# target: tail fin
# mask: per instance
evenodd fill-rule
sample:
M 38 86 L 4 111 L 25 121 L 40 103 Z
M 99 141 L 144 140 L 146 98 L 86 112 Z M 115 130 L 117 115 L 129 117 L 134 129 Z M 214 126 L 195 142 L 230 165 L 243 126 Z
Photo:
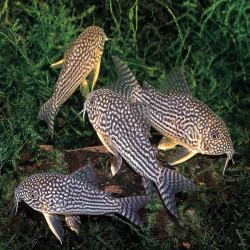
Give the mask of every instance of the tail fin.
M 166 206 L 169 210 L 174 216 L 178 217 L 178 214 L 175 199 L 175 194 L 183 190 L 189 191 L 191 190 L 195 190 L 196 186 L 182 175 L 172 170 L 165 168 L 163 168 L 161 173 L 159 176 L 161 177 L 156 181 L 156 185 Z
M 54 126 L 54 120 L 58 109 L 57 109 L 55 104 L 52 100 L 52 96 L 41 108 L 38 115 L 38 119 L 40 119 L 46 121 L 48 128 L 51 134 L 51 138 L 53 138 Z
M 149 201 L 152 199 L 153 183 L 151 180 L 144 177 L 142 177 L 142 182 L 145 189 L 145 191 Z
M 139 226 L 140 227 L 144 227 L 144 226 L 138 214 L 139 210 L 143 207 L 148 203 L 148 198 L 145 196 L 135 196 L 133 197 L 127 197 L 119 198 L 122 204 L 122 209 L 121 214 L 133 223 Z
M 118 93 L 124 97 L 127 101 L 132 101 L 133 95 L 133 94 L 138 88 L 141 89 L 140 84 L 139 86 L 138 82 L 128 67 L 123 61 L 118 58 L 114 56 L 112 56 L 113 61 L 117 70 L 118 75 L 118 79 L 117 81 L 112 88 L 112 90 Z

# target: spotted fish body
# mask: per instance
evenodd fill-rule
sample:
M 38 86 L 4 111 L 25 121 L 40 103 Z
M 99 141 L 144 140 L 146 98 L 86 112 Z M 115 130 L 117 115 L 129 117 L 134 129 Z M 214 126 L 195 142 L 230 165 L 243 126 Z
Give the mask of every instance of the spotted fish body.
M 161 144 L 166 143 L 166 147 L 170 148 L 178 144 L 183 146 L 173 156 L 169 161 L 169 165 L 176 165 L 190 158 L 197 153 L 212 155 L 216 155 L 227 154 L 227 158 L 224 170 L 234 153 L 234 151 L 230 135 L 224 121 L 219 117 L 209 108 L 203 103 L 190 95 L 190 91 L 185 79 L 185 77 L 181 70 L 177 68 L 168 75 L 165 80 L 166 91 L 161 93 L 144 81 L 144 89 L 142 89 L 128 67 L 120 59 L 113 57 L 114 62 L 117 69 L 119 78 L 114 90 L 123 95 L 128 101 L 143 103 L 150 105 L 150 117 L 151 125 L 158 131 L 171 140 L 171 142 L 163 140 Z
M 93 92 L 88 96 L 84 106 L 87 111 L 89 119 L 101 140 L 110 152 L 116 156 L 122 157 L 137 173 L 143 177 L 143 181 L 147 194 L 150 200 L 152 193 L 152 182 L 155 183 L 165 204 L 172 214 L 177 217 L 177 210 L 175 200 L 175 193 L 184 190 L 195 190 L 195 185 L 190 182 L 182 175 L 164 167 L 160 166 L 156 159 L 157 153 L 152 147 L 148 138 L 149 127 L 147 112 L 147 106 L 142 104 L 130 104 L 120 95 L 108 89 L 101 89 Z M 117 166 L 119 171 L 120 164 L 117 165 Z
M 31 208 L 43 213 L 50 228 L 57 238 L 62 242 L 64 234 L 60 221 L 57 215 L 65 215 L 66 222 L 71 229 L 77 232 L 81 223 L 80 220 L 79 215 L 83 214 L 88 215 L 110 215 L 114 216 L 114 212 L 124 216 L 132 222 L 141 227 L 144 227 L 137 213 L 140 209 L 147 204 L 148 200 L 146 196 L 141 196 L 118 198 L 112 197 L 109 193 L 99 190 L 94 170 L 93 171 L 94 164 L 90 164 L 68 175 L 47 173 L 41 174 L 34 174 L 22 182 L 15 191 L 16 210 L 18 207 L 18 202 L 21 200 L 25 201 Z
M 52 96 L 41 108 L 38 115 L 38 119 L 45 120 L 51 133 L 51 136 L 53 136 L 54 128 L 54 119 L 59 109 L 63 104 L 75 91 L 80 84 L 84 85 L 85 93 L 87 96 L 88 92 L 88 85 L 86 79 L 87 76 L 90 75 L 92 83 L 92 91 L 99 74 L 100 64 L 105 42 L 107 38 L 102 28 L 95 26 L 90 26 L 83 31 L 79 36 L 76 41 L 67 45 L 65 49 L 64 60 L 61 61 L 60 65 L 63 64 L 58 80 L 55 85 L 54 92 Z

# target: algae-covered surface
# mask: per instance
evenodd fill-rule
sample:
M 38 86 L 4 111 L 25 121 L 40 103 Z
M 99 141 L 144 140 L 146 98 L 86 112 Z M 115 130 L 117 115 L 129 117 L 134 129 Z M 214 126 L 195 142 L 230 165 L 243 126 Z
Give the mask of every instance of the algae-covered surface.
M 156 0 L 108 1 L 24 1 L 3 0 L 0 4 L 0 195 L 0 249 L 154 249 L 248 249 L 250 236 L 249 193 L 250 188 L 249 169 L 249 139 L 250 77 L 249 73 L 250 63 L 249 57 L 250 45 L 249 3 L 243 0 L 231 1 L 200 1 L 196 0 L 180 1 Z M 10 212 L 14 204 L 13 195 L 14 189 L 26 177 L 34 173 L 53 172 L 68 174 L 82 166 L 90 160 L 97 162 L 96 171 L 101 189 L 113 192 L 115 196 L 126 196 L 144 194 L 140 177 L 124 163 L 121 170 L 115 177 L 110 176 L 110 156 L 101 144 L 88 119 L 78 115 L 85 100 L 78 89 L 60 109 L 55 120 L 55 133 L 52 141 L 46 123 L 37 119 L 38 112 L 43 103 L 52 95 L 54 86 L 59 74 L 59 70 L 51 69 L 50 65 L 62 59 L 65 46 L 74 40 L 87 26 L 96 25 L 102 27 L 110 40 L 106 42 L 96 88 L 108 86 L 116 80 L 116 71 L 111 58 L 112 54 L 124 60 L 140 82 L 145 81 L 160 89 L 162 79 L 174 66 L 179 65 L 183 69 L 193 96 L 202 101 L 224 120 L 230 132 L 235 150 L 234 164 L 230 163 L 224 178 L 222 174 L 226 156 L 212 156 L 198 155 L 172 169 L 180 172 L 197 185 L 197 191 L 177 194 L 176 199 L 179 215 L 178 219 L 172 216 L 164 206 L 155 188 L 152 201 L 139 213 L 145 224 L 145 229 L 139 229 L 121 216 L 120 220 L 106 216 L 81 216 L 82 225 L 78 235 L 70 230 L 62 219 L 65 234 L 63 247 L 50 230 L 42 214 L 33 210 L 22 202 L 19 207 L 16 215 Z M 159 152 L 158 160 L 167 167 L 166 161 L 174 150 L 165 153 Z M 152 129 L 151 145 L 156 146 L 162 136 Z

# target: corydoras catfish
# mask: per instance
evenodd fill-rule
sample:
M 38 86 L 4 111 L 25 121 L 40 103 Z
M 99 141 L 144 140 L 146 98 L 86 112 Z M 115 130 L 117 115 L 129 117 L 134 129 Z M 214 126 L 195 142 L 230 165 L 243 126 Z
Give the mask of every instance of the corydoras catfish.
M 22 182 L 15 190 L 15 206 L 17 211 L 19 201 L 23 200 L 26 203 L 32 208 L 40 212 L 44 215 L 47 222 L 51 230 L 60 241 L 62 244 L 64 233 L 60 220 L 57 215 L 64 215 L 67 224 L 73 231 L 78 232 L 81 223 L 79 215 L 109 215 L 114 216 L 114 213 L 124 216 L 133 223 L 143 228 L 143 224 L 138 214 L 138 211 L 147 204 L 148 200 L 147 196 L 140 196 L 117 198 L 113 197 L 110 193 L 105 192 L 98 189 L 98 185 L 94 169 L 94 164 L 89 164 L 68 175 L 49 173 L 34 174 Z
M 235 153 L 229 132 L 223 120 L 219 117 L 208 107 L 202 102 L 191 96 L 190 91 L 183 73 L 179 67 L 175 68 L 165 79 L 163 84 L 165 89 L 164 93 L 156 90 L 145 81 L 142 89 L 136 79 L 126 64 L 116 57 L 112 57 L 118 72 L 118 79 L 115 85 L 114 90 L 131 102 L 142 103 L 146 104 L 150 106 L 150 120 L 152 127 L 169 139 L 163 138 L 158 147 L 161 149 L 171 148 L 178 144 L 183 146 L 175 152 L 168 162 L 172 166 L 184 162 L 193 156 L 198 153 L 212 155 L 216 155 L 227 154 L 227 157 L 223 173 L 223 175 L 229 161 Z
M 147 105 L 141 104 L 131 104 L 118 94 L 108 89 L 100 89 L 91 93 L 88 97 L 84 105 L 84 110 L 87 110 L 89 119 L 97 133 L 99 137 L 110 153 L 115 154 L 116 161 L 112 169 L 113 174 L 117 172 L 121 166 L 122 158 L 140 175 L 143 177 L 143 181 L 147 196 L 151 199 L 152 191 L 152 183 L 154 183 L 158 189 L 165 204 L 171 213 L 177 217 L 177 210 L 175 200 L 175 193 L 184 190 L 195 190 L 195 185 L 189 181 L 182 175 L 160 165 L 157 160 L 157 151 L 153 149 L 148 138 L 150 127 L 150 122 L 149 111 Z

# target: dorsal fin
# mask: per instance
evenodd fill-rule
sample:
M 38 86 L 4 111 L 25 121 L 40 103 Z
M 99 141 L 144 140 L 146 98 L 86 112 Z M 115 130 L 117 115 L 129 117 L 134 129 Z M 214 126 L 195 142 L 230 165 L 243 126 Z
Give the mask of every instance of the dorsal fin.
M 155 90 L 150 84 L 145 81 L 143 81 L 143 89 L 146 90 Z
M 149 105 L 142 103 L 131 103 L 131 106 L 133 110 L 136 117 L 138 117 L 141 123 L 143 132 L 148 136 L 150 137 L 150 130 L 151 126 L 150 121 L 150 109 Z
M 51 68 L 56 69 L 62 68 L 66 60 L 67 60 L 71 53 L 74 47 L 79 44 L 79 40 L 78 42 L 76 41 L 77 42 L 72 42 L 67 44 L 64 49 L 64 58 L 57 62 L 50 65 Z
M 69 56 L 76 45 L 77 47 L 77 45 L 81 43 L 79 41 L 75 41 L 75 42 L 68 43 L 65 47 L 64 52 L 64 60 L 67 60 Z
M 96 176 L 94 169 L 95 164 L 93 163 L 86 165 L 83 167 L 77 170 L 69 175 L 69 178 L 75 178 L 83 181 L 92 186 L 96 188 L 98 188 L 99 185 L 98 184 Z
M 190 95 L 190 90 L 185 78 L 185 76 L 180 67 L 176 67 L 165 77 L 162 83 L 163 88 L 165 92 L 172 93 L 186 95 Z
M 114 56 L 112 56 L 113 61 L 117 70 L 118 75 L 118 79 L 116 83 L 110 89 L 118 93 L 123 96 L 126 100 L 131 101 L 132 99 L 133 92 L 137 89 L 135 88 L 140 88 L 140 86 L 138 83 L 138 82 L 128 67 L 123 61 L 118 58 Z

